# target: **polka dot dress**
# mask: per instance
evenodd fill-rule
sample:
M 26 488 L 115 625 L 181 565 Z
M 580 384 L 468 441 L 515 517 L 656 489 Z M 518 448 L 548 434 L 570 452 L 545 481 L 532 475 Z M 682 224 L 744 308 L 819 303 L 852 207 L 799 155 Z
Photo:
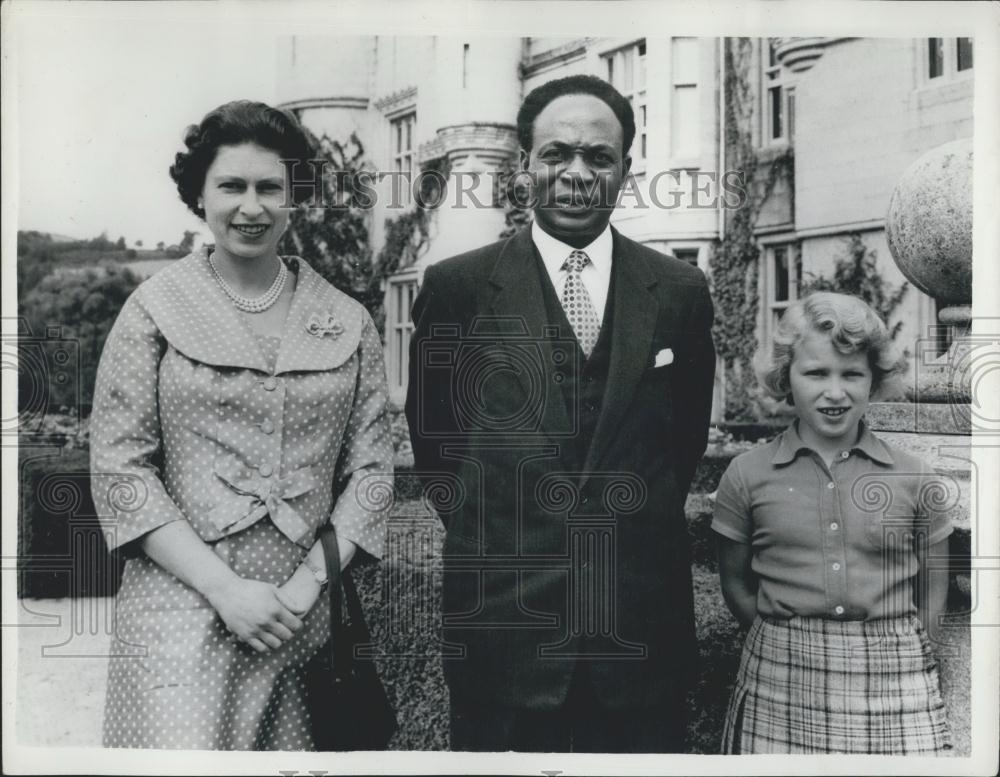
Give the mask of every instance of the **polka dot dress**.
M 123 548 L 128 558 L 117 602 L 116 644 L 120 649 L 110 663 L 104 730 L 104 746 L 195 749 L 312 750 L 302 668 L 329 636 L 327 593 L 304 618 L 304 629 L 278 650 L 260 655 L 231 635 L 206 599 L 142 554 L 135 540 L 170 521 L 185 520 L 239 576 L 281 585 L 296 570 L 324 521 L 332 520 L 339 533 L 376 557 L 382 554 L 386 506 L 379 498 L 391 476 L 391 447 L 381 341 L 365 309 L 328 285 L 301 260 L 287 260 L 299 278 L 282 337 L 254 337 L 211 278 L 204 253 L 195 253 L 151 278 L 128 300 L 107 342 L 99 370 L 92 419 L 92 465 L 95 502 L 111 546 Z
M 568 271 L 561 300 L 564 311 L 585 356 L 590 357 L 599 337 L 601 322 L 581 277 L 582 270 L 591 260 L 584 251 L 573 251 L 564 263 L 562 269 Z

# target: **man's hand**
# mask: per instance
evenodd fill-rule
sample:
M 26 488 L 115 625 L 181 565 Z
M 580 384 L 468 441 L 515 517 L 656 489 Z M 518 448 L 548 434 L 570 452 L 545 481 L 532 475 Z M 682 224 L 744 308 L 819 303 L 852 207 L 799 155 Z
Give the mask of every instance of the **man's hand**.
M 208 593 L 207 598 L 229 630 L 241 640 L 258 652 L 265 653 L 272 649 L 278 649 L 302 628 L 302 622 L 278 596 L 277 589 L 273 584 L 236 577 Z

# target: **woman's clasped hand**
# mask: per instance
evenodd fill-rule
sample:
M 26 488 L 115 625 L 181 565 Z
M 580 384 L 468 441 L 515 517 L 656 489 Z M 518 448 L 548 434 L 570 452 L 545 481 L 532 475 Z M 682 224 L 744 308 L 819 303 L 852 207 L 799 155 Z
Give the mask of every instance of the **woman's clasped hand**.
M 277 650 L 303 628 L 301 617 L 310 608 L 306 606 L 296 612 L 297 602 L 286 593 L 284 597 L 279 587 L 269 583 L 237 577 L 208 592 L 207 598 L 231 633 L 254 649 L 263 653 L 271 649 Z

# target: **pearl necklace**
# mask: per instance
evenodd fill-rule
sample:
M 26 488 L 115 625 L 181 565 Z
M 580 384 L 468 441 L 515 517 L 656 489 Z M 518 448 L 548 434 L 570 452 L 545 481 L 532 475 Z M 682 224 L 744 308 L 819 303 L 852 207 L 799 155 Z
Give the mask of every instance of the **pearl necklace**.
M 236 308 L 246 313 L 257 313 L 265 311 L 273 306 L 282 293 L 288 274 L 285 264 L 279 258 L 279 270 L 269 289 L 263 295 L 253 298 L 248 297 L 238 294 L 221 276 L 215 267 L 212 255 L 208 255 L 209 265 L 216 280 L 224 292 L 230 299 Z

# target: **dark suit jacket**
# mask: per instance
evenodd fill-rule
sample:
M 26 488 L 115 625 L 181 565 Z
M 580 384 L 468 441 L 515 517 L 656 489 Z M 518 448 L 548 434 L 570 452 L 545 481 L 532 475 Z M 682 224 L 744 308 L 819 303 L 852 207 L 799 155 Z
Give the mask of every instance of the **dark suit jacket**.
M 529 231 L 429 267 L 414 307 L 407 411 L 417 468 L 446 525 L 443 594 L 446 653 L 445 672 L 452 693 L 485 702 L 544 709 L 562 703 L 578 660 L 586 661 L 594 691 L 611 708 L 640 707 L 678 698 L 691 675 L 694 635 L 690 557 L 683 508 L 687 491 L 707 440 L 715 358 L 710 333 L 713 309 L 703 273 L 613 232 L 613 319 L 606 393 L 583 467 L 569 457 L 570 441 L 579 432 L 580 402 L 559 389 L 560 373 L 578 368 L 581 357 L 571 332 L 554 332 L 544 302 L 539 260 Z M 669 347 L 673 363 L 654 369 L 655 354 Z

